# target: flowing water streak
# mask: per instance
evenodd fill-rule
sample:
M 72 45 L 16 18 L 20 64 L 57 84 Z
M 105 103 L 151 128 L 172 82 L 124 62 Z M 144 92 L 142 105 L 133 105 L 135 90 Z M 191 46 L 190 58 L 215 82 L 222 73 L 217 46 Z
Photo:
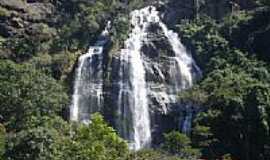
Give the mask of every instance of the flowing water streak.
M 172 75 L 170 85 L 164 87 L 168 89 L 164 93 L 164 97 L 171 97 L 165 99 L 168 99 L 169 103 L 175 103 L 177 100 L 177 95 L 179 91 L 189 88 L 193 85 L 194 75 L 199 75 L 202 73 L 192 58 L 190 54 L 188 54 L 185 48 L 181 43 L 178 35 L 174 32 L 168 29 L 166 25 L 160 20 L 159 13 L 155 7 L 150 6 L 140 10 L 136 10 L 131 13 L 131 23 L 133 27 L 128 39 L 125 42 L 125 49 L 122 49 L 120 54 L 119 85 L 119 89 L 117 107 L 118 106 L 116 124 L 118 130 L 124 138 L 131 141 L 130 148 L 134 150 L 138 150 L 142 148 L 150 147 L 151 143 L 151 129 L 148 105 L 148 90 L 147 83 L 145 79 L 144 57 L 141 51 L 144 42 L 148 41 L 147 37 L 148 31 L 148 27 L 153 23 L 158 24 L 161 28 L 168 40 L 175 54 L 172 58 L 172 62 L 170 68 L 170 75 Z M 90 47 L 88 52 L 80 57 L 77 70 L 72 101 L 70 119 L 76 121 L 88 122 L 91 113 L 99 111 L 103 104 L 103 84 L 102 71 L 103 47 L 106 43 L 107 39 L 105 38 L 108 34 L 108 29 L 105 29 L 100 37 L 94 47 Z M 191 122 L 193 111 L 186 108 L 186 115 L 182 124 L 182 131 L 188 133 L 191 127 Z M 160 69 L 160 75 L 163 75 Z
M 87 53 L 80 56 L 78 63 L 78 67 L 76 70 L 76 75 L 74 85 L 74 92 L 72 96 L 72 103 L 70 109 L 70 121 L 79 121 L 83 122 L 88 123 L 90 118 L 90 114 L 99 111 L 103 104 L 103 90 L 102 71 L 103 47 L 108 41 L 107 37 L 109 32 L 110 24 L 111 24 L 109 20 L 105 29 L 99 37 L 95 45 L 90 47 Z
M 120 133 L 126 138 L 133 142 L 129 144 L 131 149 L 136 150 L 147 147 L 150 147 L 151 143 L 151 132 L 150 119 L 148 107 L 147 92 L 147 88 L 145 78 L 145 69 L 143 64 L 143 60 L 141 50 L 143 43 L 147 38 L 147 28 L 153 21 L 151 13 L 148 8 L 145 8 L 140 10 L 136 10 L 131 13 L 131 24 L 134 26 L 128 38 L 125 42 L 125 49 L 122 50 L 120 56 L 121 60 L 121 64 L 120 75 L 122 75 L 122 80 L 119 85 L 120 87 L 118 105 L 119 109 L 118 114 L 125 118 L 119 118 L 118 123 L 119 124 L 126 127 L 120 127 Z M 129 73 L 127 77 L 123 76 L 124 70 L 128 70 Z M 132 127 L 127 127 L 131 125 L 132 122 Z M 128 111 L 132 113 L 130 115 Z
M 186 110 L 185 117 L 184 116 L 183 120 L 180 121 L 180 126 L 182 133 L 187 134 L 185 135 L 189 135 L 191 131 L 192 124 L 193 112 L 193 106 L 191 105 L 187 105 L 185 106 Z
M 119 74 L 121 78 L 119 85 L 120 90 L 118 100 L 118 113 L 119 117 L 117 121 L 119 131 L 123 137 L 134 142 L 134 144 L 129 146 L 133 149 L 136 150 L 149 146 L 151 142 L 151 133 L 149 111 L 148 112 L 147 88 L 145 80 L 145 70 L 143 64 L 143 58 L 141 53 L 141 49 L 144 41 L 147 41 L 147 28 L 153 23 L 158 24 L 161 28 L 168 40 L 175 54 L 171 67 L 171 71 L 173 76 L 172 83 L 172 87 L 168 85 L 168 94 L 173 94 L 172 103 L 177 101 L 176 95 L 180 91 L 191 87 L 193 83 L 193 72 L 201 74 L 201 72 L 192 58 L 187 52 L 185 48 L 181 43 L 178 34 L 168 29 L 164 23 L 160 21 L 159 13 L 153 5 L 140 10 L 136 10 L 131 13 L 131 23 L 133 26 L 132 32 L 130 33 L 129 38 L 125 43 L 125 49 L 122 50 L 120 55 L 121 63 Z M 184 126 L 186 131 L 191 125 L 191 121 L 192 113 L 187 113 L 185 119 Z
M 201 75 L 201 71 L 194 61 L 191 56 L 186 50 L 186 49 L 181 42 L 181 41 L 177 33 L 170 30 L 167 27 L 160 19 L 159 17 L 159 13 L 156 9 L 155 7 L 151 6 L 150 5 L 149 10 L 151 10 L 152 15 L 157 23 L 158 23 L 164 33 L 165 36 L 168 40 L 175 54 L 174 58 L 177 64 L 176 69 L 179 73 L 180 74 L 174 74 L 181 78 L 182 79 L 176 79 L 176 83 L 181 83 L 175 85 L 177 93 L 180 90 L 190 88 L 193 84 L 193 79 L 194 79 L 193 75 L 193 71 L 195 68 L 195 72 L 199 74 L 199 76 Z
M 178 36 L 178 34 L 170 30 L 161 22 L 159 23 L 172 47 L 175 54 L 175 60 L 177 64 L 180 71 L 180 75 L 181 80 L 177 81 L 174 89 L 178 92 L 181 90 L 191 88 L 194 82 L 193 81 L 194 77 L 193 74 L 195 72 L 197 76 L 196 78 L 202 77 L 202 73 L 200 69 L 196 64 L 191 55 L 187 53 L 186 49 L 182 44 Z M 192 124 L 193 110 L 191 105 L 185 106 L 186 108 L 186 114 L 184 118 L 184 121 L 181 121 L 178 123 L 182 124 L 181 130 L 184 134 L 188 134 L 191 132 Z M 182 84 L 178 84 L 179 81 Z
M 191 56 L 186 50 L 186 49 L 182 44 L 178 36 L 178 34 L 170 30 L 161 22 L 159 23 L 172 47 L 175 54 L 175 60 L 178 66 L 180 73 L 180 80 L 176 82 L 175 88 L 174 88 L 177 93 L 181 90 L 191 88 L 194 82 L 193 83 L 194 78 L 198 78 L 202 76 L 202 73 L 200 69 L 196 64 L 192 57 Z M 178 123 L 182 124 L 181 131 L 186 134 L 189 134 L 191 130 L 193 113 L 192 105 L 188 105 L 186 106 L 181 106 L 186 108 L 186 113 L 184 119 L 185 120 Z M 194 72 L 196 73 L 197 77 L 194 77 Z M 180 84 L 177 83 L 180 82 Z
M 181 90 L 190 88 L 194 84 L 193 80 L 202 76 L 202 73 L 199 67 L 198 67 L 193 59 L 181 42 L 181 41 L 177 33 L 173 32 L 173 31 L 168 29 L 166 25 L 161 21 L 158 18 L 158 12 L 155 7 L 150 8 L 155 16 L 156 14 L 158 21 L 159 25 L 167 38 L 175 54 L 174 60 L 175 58 L 176 66 L 173 64 L 170 72 L 174 72 L 175 77 L 174 78 L 174 87 L 172 91 L 168 91 L 176 95 L 177 95 L 177 92 L 181 91 Z M 182 129 L 181 127 L 182 132 L 186 134 L 190 133 L 193 114 L 193 111 L 192 106 L 185 106 L 186 108 L 186 114 L 182 123 Z M 175 102 L 177 97 L 173 98 Z M 195 73 L 197 77 L 194 77 L 194 73 Z

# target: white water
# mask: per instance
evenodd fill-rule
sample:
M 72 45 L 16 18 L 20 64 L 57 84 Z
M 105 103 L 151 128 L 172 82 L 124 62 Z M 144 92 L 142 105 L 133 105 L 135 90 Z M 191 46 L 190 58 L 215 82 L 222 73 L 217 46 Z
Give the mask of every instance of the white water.
M 88 124 L 90 118 L 90 114 L 96 112 L 100 111 L 103 101 L 103 83 L 102 74 L 103 45 L 105 45 L 107 41 L 108 30 L 110 26 L 110 21 L 108 23 L 104 31 L 103 31 L 95 45 L 90 47 L 87 53 L 80 56 L 78 63 L 78 67 L 76 71 L 76 75 L 74 85 L 74 92 L 72 96 L 72 102 L 70 112 L 70 121 L 80 121 Z
M 131 24 L 134 26 L 128 38 L 125 42 L 125 49 L 122 49 L 120 56 L 122 65 L 121 63 L 120 75 L 122 75 L 122 79 L 120 82 L 120 87 L 118 104 L 119 108 L 118 114 L 125 118 L 117 120 L 120 125 L 120 130 L 125 138 L 131 140 L 130 147 L 131 149 L 136 150 L 147 147 L 150 147 L 151 141 L 151 132 L 150 119 L 148 107 L 147 92 L 145 77 L 145 70 L 143 64 L 143 60 L 141 52 L 141 48 L 145 39 L 147 34 L 146 30 L 149 25 L 150 20 L 145 13 L 148 11 L 140 10 L 136 10 L 131 13 Z M 126 70 L 128 70 L 128 76 L 124 77 Z M 131 125 L 133 127 L 127 127 Z
M 120 55 L 121 61 L 120 74 L 121 80 L 119 83 L 119 88 L 120 88 L 118 100 L 118 116 L 119 116 L 117 124 L 119 131 L 126 138 L 133 142 L 130 144 L 130 148 L 136 150 L 150 146 L 151 142 L 151 131 L 147 94 L 148 88 L 145 79 L 145 72 L 143 54 L 141 53 L 141 49 L 144 42 L 148 41 L 147 38 L 148 31 L 147 30 L 150 25 L 154 23 L 159 25 L 167 38 L 175 54 L 169 72 L 173 76 L 171 80 L 172 84 L 171 86 L 167 86 L 168 94 L 174 95 L 174 97 L 169 99 L 175 104 L 177 97 L 175 96 L 180 91 L 191 87 L 193 83 L 194 68 L 200 74 L 201 72 L 190 55 L 181 43 L 178 34 L 168 29 L 164 23 L 160 20 L 159 13 L 155 7 L 150 6 L 140 10 L 136 10 L 131 13 L 131 23 L 133 27 L 128 39 L 125 43 L 125 49 L 122 50 Z M 186 131 L 191 125 L 190 113 L 186 115 L 184 125 Z M 160 75 L 164 75 L 161 72 Z
M 172 64 L 170 69 L 171 75 L 175 75 L 174 76 L 172 80 L 174 84 L 174 87 L 169 87 L 169 94 L 173 94 L 176 95 L 182 90 L 187 89 L 192 87 L 194 79 L 202 76 L 202 73 L 199 67 L 198 67 L 193 59 L 181 42 L 181 41 L 177 33 L 176 33 L 171 30 L 169 30 L 165 24 L 157 18 L 158 19 L 158 23 L 168 40 L 175 54 L 175 63 Z M 186 134 L 189 134 L 191 130 L 193 113 L 192 106 L 186 106 L 186 114 L 183 121 L 180 122 L 182 125 L 181 131 Z M 156 16 L 158 16 L 158 12 L 154 7 L 152 10 Z M 177 97 L 171 96 L 171 100 L 176 102 L 177 101 Z M 193 77 L 195 73 L 197 77 Z
M 136 10 L 131 13 L 131 24 L 133 27 L 128 39 L 125 42 L 125 48 L 121 50 L 120 57 L 120 64 L 118 85 L 119 89 L 117 104 L 117 113 L 116 124 L 118 132 L 126 139 L 130 141 L 130 148 L 134 150 L 138 150 L 142 148 L 146 148 L 151 146 L 151 126 L 149 108 L 149 92 L 160 101 L 164 101 L 163 109 L 166 113 L 167 104 L 173 103 L 177 103 L 177 94 L 182 90 L 190 88 L 194 82 L 195 76 L 200 76 L 201 72 L 192 58 L 181 43 L 177 34 L 171 30 L 160 20 L 159 13 L 155 7 L 150 6 L 140 10 Z M 103 71 L 102 67 L 103 57 L 103 47 L 107 40 L 108 30 L 110 23 L 108 23 L 108 27 L 103 32 L 95 45 L 89 48 L 88 52 L 80 57 L 79 59 L 74 86 L 74 93 L 72 97 L 72 101 L 70 117 L 71 121 L 79 121 L 88 123 L 90 118 L 91 113 L 101 111 L 104 102 L 103 95 Z M 152 24 L 158 24 L 171 46 L 175 55 L 176 56 L 170 57 L 169 76 L 170 74 L 169 84 L 163 85 L 164 90 L 155 92 L 151 91 L 148 87 L 145 76 L 146 72 L 145 66 L 145 57 L 141 50 L 145 42 L 150 41 L 147 39 L 148 31 L 148 27 Z M 190 132 L 193 113 L 192 109 L 187 108 L 185 117 L 183 117 L 180 125 L 183 133 L 187 134 Z M 166 79 L 166 76 L 157 63 L 156 68 L 161 79 Z M 114 90 L 112 93 L 115 94 Z
M 192 106 L 187 105 L 186 108 L 185 117 L 183 118 L 183 122 L 181 119 L 180 124 L 180 126 L 182 133 L 187 134 L 187 135 L 190 134 L 192 126 L 193 110 Z
M 158 23 L 161 27 L 171 46 L 175 54 L 175 58 L 176 64 L 178 69 L 173 68 L 169 71 L 173 72 L 177 71 L 174 78 L 175 84 L 174 90 L 173 92 L 171 88 L 169 92 L 176 93 L 178 92 L 185 89 L 191 88 L 194 82 L 193 81 L 194 78 L 199 78 L 203 75 L 200 69 L 196 64 L 192 57 L 191 56 L 186 50 L 186 49 L 181 42 L 179 37 L 178 34 L 168 29 L 164 23 L 160 22 Z M 193 111 L 192 106 L 185 106 L 186 108 L 186 113 L 184 119 L 185 120 L 178 123 L 182 124 L 181 131 L 185 134 L 189 134 L 191 131 L 192 125 Z M 194 77 L 194 73 L 195 73 L 197 77 Z M 172 99 L 177 99 L 177 97 L 176 97 Z

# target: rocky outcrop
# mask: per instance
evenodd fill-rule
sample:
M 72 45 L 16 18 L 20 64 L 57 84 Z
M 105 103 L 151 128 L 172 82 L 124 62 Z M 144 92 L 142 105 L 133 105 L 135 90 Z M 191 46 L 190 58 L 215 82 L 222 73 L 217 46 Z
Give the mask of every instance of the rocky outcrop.
M 25 1 L 21 0 L 0 0 L 0 12 L 1 16 L 0 21 L 0 35 L 7 38 L 7 37 L 31 35 L 34 36 L 33 30 L 39 30 L 39 26 L 41 25 L 49 27 L 55 23 L 56 23 L 57 16 L 55 14 L 56 9 L 54 5 L 48 2 Z
M 222 19 L 225 16 L 234 10 L 246 9 L 250 9 L 255 8 L 256 4 L 254 0 L 237 0 L 233 1 L 229 0 L 203 0 L 205 1 L 199 0 L 169 0 L 167 4 L 162 6 L 161 9 L 163 10 L 164 16 L 164 21 L 168 24 L 172 26 L 184 19 L 196 18 L 196 14 L 209 16 L 218 20 Z

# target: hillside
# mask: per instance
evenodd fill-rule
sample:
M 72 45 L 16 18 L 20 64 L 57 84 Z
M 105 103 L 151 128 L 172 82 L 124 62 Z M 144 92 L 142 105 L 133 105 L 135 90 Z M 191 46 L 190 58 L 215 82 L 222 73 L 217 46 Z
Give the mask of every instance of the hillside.
M 270 0 L 264 0 L 146 0 L 0 0 L 0 159 L 7 160 L 118 160 L 179 160 L 212 159 L 269 160 L 270 154 Z

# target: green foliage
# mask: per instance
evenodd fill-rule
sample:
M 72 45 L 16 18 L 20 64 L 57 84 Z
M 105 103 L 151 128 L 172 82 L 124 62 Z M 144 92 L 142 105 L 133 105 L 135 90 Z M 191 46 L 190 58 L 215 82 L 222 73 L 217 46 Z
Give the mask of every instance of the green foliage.
M 3 17 L 9 17 L 10 15 L 10 14 L 7 9 L 0 7 L 0 16 Z
M 53 159 L 51 160 L 61 159 L 61 154 L 64 154 L 60 152 L 60 151 L 63 146 L 62 145 L 63 141 L 65 141 L 64 137 L 58 132 L 54 129 L 47 128 L 43 127 L 39 127 L 37 128 L 33 128 L 28 130 L 24 130 L 17 133 L 9 140 L 9 149 L 7 152 L 7 157 L 10 159 L 22 160 L 25 159 L 34 159 L 38 160 Z
M 118 17 L 114 18 L 112 25 L 113 26 L 112 29 L 112 39 L 115 44 L 117 49 L 123 46 L 123 42 L 128 38 L 129 28 L 129 20 L 127 15 L 119 15 Z
M 2 45 L 2 47 L 5 49 L 9 49 L 14 53 L 11 58 L 15 60 L 25 60 L 30 58 L 34 55 L 36 54 L 36 47 L 34 42 L 27 38 L 8 38 Z
M 233 14 L 229 15 L 225 17 L 224 17 L 222 26 L 221 31 L 226 37 L 228 39 L 231 41 L 231 39 L 232 41 L 234 36 L 232 34 L 236 32 L 240 32 L 239 30 L 241 29 L 240 26 L 245 23 L 246 23 L 253 18 L 253 15 L 246 11 L 240 11 Z
M 255 159 L 259 157 L 260 153 L 264 153 L 264 146 L 269 144 L 265 141 L 269 138 L 269 112 L 270 104 L 269 97 L 270 93 L 269 86 L 258 81 L 252 78 L 247 73 L 235 73 L 231 70 L 227 69 L 223 71 L 215 71 L 215 73 L 210 74 L 208 78 L 201 82 L 200 89 L 193 91 L 196 92 L 202 92 L 206 94 L 207 99 L 200 103 L 207 107 L 207 111 L 200 113 L 196 120 L 196 126 L 193 131 L 192 139 L 197 147 L 202 148 L 204 153 L 210 157 L 215 157 L 215 154 L 220 154 L 222 155 L 229 152 L 235 157 L 249 159 L 247 158 Z
M 125 141 L 118 137 L 114 129 L 108 126 L 103 119 L 100 114 L 93 114 L 91 119 L 91 123 L 87 126 L 83 125 L 76 130 L 74 134 L 73 141 L 74 144 L 71 147 L 70 151 L 73 151 L 65 154 L 67 154 L 66 160 L 69 156 L 74 158 L 71 160 L 77 160 L 75 159 L 82 160 L 80 159 L 89 160 L 97 159 L 102 160 L 114 160 L 126 157 L 128 153 L 128 149 L 127 144 Z M 76 156 L 74 156 L 74 151 L 76 152 Z
M 172 156 L 167 153 L 165 153 L 161 151 L 149 149 L 144 149 L 146 150 L 142 150 L 137 152 L 132 153 L 128 156 L 127 160 L 186 160 L 184 159 L 180 158 L 176 156 Z
M 269 6 L 270 6 L 270 1 L 268 0 L 257 0 L 257 3 L 262 6 L 266 6 L 264 5 Z
M 269 10 L 257 10 L 253 12 L 237 12 L 233 15 L 226 17 L 224 23 L 217 24 L 212 20 L 208 18 L 203 18 L 193 22 L 184 23 L 178 27 L 180 33 L 184 37 L 184 41 L 191 49 L 196 59 L 204 70 L 204 77 L 196 86 L 180 95 L 180 100 L 191 102 L 203 107 L 204 111 L 198 114 L 194 122 L 195 126 L 192 133 L 192 144 L 202 150 L 203 155 L 211 159 L 215 159 L 228 154 L 227 159 L 232 158 L 250 160 L 265 159 L 267 150 L 269 137 L 269 119 L 270 115 L 269 108 L 270 108 L 269 97 L 270 93 L 269 88 L 269 64 L 267 61 L 267 55 L 262 57 L 261 53 L 268 53 L 268 47 L 258 47 L 265 50 L 262 52 L 256 49 L 258 44 L 262 44 L 261 41 L 254 41 L 259 34 L 263 34 L 268 35 L 268 30 L 264 27 L 269 25 Z M 258 60 L 258 57 L 264 61 Z M 244 43 L 248 40 L 248 44 Z
M 35 117 L 31 117 L 31 123 L 28 124 L 25 129 L 15 133 L 9 135 L 8 140 L 7 150 L 4 156 L 8 159 L 30 159 L 43 160 L 47 159 L 58 160 L 62 159 L 65 154 L 66 145 L 71 143 L 69 135 L 69 131 L 70 129 L 68 123 L 63 121 L 60 117 L 40 117 L 42 118 Z
M 193 141 L 195 146 L 198 148 L 200 148 L 206 150 L 210 147 L 211 144 L 215 142 L 215 139 L 213 138 L 213 134 L 212 134 L 210 129 L 211 129 L 210 127 L 202 126 L 201 126 L 197 124 L 193 129 L 192 138 Z M 209 150 L 208 152 L 210 152 Z
M 232 160 L 231 155 L 230 154 L 226 154 L 222 156 L 222 160 Z
M 58 37 L 54 40 L 54 44 L 51 50 L 76 50 L 88 47 L 89 43 L 95 41 L 97 37 L 104 28 L 107 22 L 113 15 L 117 15 L 117 8 L 119 8 L 119 1 L 115 0 L 104 0 L 95 2 L 87 1 L 69 0 L 61 3 L 62 13 L 63 17 L 68 21 L 63 22 L 63 25 L 59 28 Z
M 49 159 L 54 160 L 82 160 L 112 160 L 123 159 L 128 155 L 128 150 L 126 142 L 117 136 L 116 132 L 104 122 L 103 118 L 98 114 L 93 114 L 90 125 L 79 125 L 75 124 L 71 126 L 58 117 L 44 117 L 40 119 L 36 118 L 33 118 L 32 123 L 25 129 L 9 136 L 7 152 L 5 153 L 5 157 L 9 159 L 20 160 L 25 159 L 45 160 Z
M 269 87 L 251 78 L 248 74 L 242 73 L 235 73 L 229 69 L 227 70 L 214 73 L 202 82 L 202 90 L 206 91 L 209 97 L 205 105 L 210 108 L 206 112 L 199 114 L 197 121 L 199 125 L 203 125 L 211 128 L 211 132 L 214 134 L 218 141 L 217 143 L 215 139 L 210 140 L 212 146 L 211 150 L 215 150 L 224 154 L 229 151 L 235 157 L 244 157 L 247 159 L 250 157 L 254 158 L 259 157 L 259 153 L 263 152 L 262 150 L 268 135 L 267 135 L 269 128 L 266 111 L 270 104 L 268 98 L 270 94 Z M 204 143 L 206 139 L 203 139 L 202 143 Z M 249 155 L 244 155 L 247 151 Z M 254 142 L 254 138 L 257 137 Z
M 200 156 L 200 154 L 199 150 L 191 148 L 191 140 L 187 136 L 176 131 L 172 131 L 172 132 L 165 134 L 164 133 L 165 140 L 163 146 L 162 144 L 162 148 L 166 151 L 171 154 L 176 155 L 182 158 L 192 159 Z
M 148 0 L 131 0 L 127 1 L 127 7 L 128 11 L 131 11 L 135 9 L 142 8 L 145 4 L 146 3 L 150 3 L 150 1 Z
M 59 115 L 67 103 L 67 96 L 62 86 L 58 84 L 55 80 L 41 72 L 32 68 L 31 65 L 19 65 L 7 60 L 0 60 L 0 99 L 1 103 L 0 112 L 7 130 L 15 129 L 16 130 L 22 129 L 24 125 L 28 123 L 32 116 L 47 116 Z
M 0 160 L 2 160 L 2 157 L 5 152 L 6 137 L 6 132 L 4 127 L 1 123 L 0 126 Z
M 234 46 L 242 50 L 242 51 L 246 51 L 250 54 L 255 55 L 262 60 L 269 61 L 270 58 L 268 53 L 270 50 L 268 40 L 270 33 L 269 27 L 270 19 L 270 12 L 269 8 L 261 8 L 249 12 L 243 11 L 237 12 L 231 16 L 225 17 L 223 26 L 221 27 L 221 31 L 224 36 L 230 43 L 230 45 Z
M 36 25 L 31 26 L 31 31 L 23 36 L 16 36 L 10 37 L 3 41 L 1 45 L 1 49 L 9 50 L 12 54 L 9 58 L 16 61 L 23 61 L 27 60 L 40 53 L 48 52 L 52 44 L 52 39 L 55 35 L 56 33 L 55 29 L 51 28 L 46 24 L 41 23 Z
M 198 21 L 192 22 L 193 23 L 188 22 L 178 26 L 178 29 L 183 38 L 183 40 L 192 50 L 197 51 L 193 53 L 196 53 L 195 57 L 196 61 L 201 68 L 208 72 L 207 64 L 210 60 L 212 58 L 216 56 L 218 56 L 222 54 L 226 54 L 227 50 L 228 42 L 222 37 L 218 31 L 217 25 L 214 20 L 213 20 L 206 17 L 204 18 L 203 18 Z
M 165 142 L 163 146 L 164 149 L 173 154 L 178 154 L 182 152 L 183 148 L 184 148 L 190 145 L 191 143 L 190 139 L 185 135 L 175 131 L 169 133 L 164 135 L 165 139 Z
M 80 54 L 76 54 L 68 52 L 64 52 L 60 53 L 51 55 L 49 54 L 44 54 L 37 56 L 33 57 L 29 62 L 34 68 L 44 71 L 45 73 L 58 80 L 66 80 L 68 75 L 72 72 L 73 66 L 75 66 L 75 64 L 79 55 Z
M 259 8 L 248 11 L 238 11 L 228 15 L 221 22 L 199 15 L 201 18 L 178 25 L 177 30 L 181 35 L 183 41 L 192 52 L 197 62 L 204 72 L 204 78 L 193 88 L 179 95 L 180 99 L 185 102 L 192 102 L 202 107 L 202 112 L 197 115 L 194 123 L 194 127 L 190 138 L 178 132 L 165 133 L 165 141 L 160 150 L 144 150 L 129 154 L 126 142 L 119 137 L 113 129 L 106 124 L 100 115 L 92 115 L 92 120 L 90 124 L 69 124 L 59 117 L 67 103 L 67 91 L 56 80 L 66 80 L 67 76 L 72 70 L 77 58 L 76 51 L 84 49 L 96 41 L 97 37 L 104 28 L 108 20 L 112 20 L 112 29 L 110 33 L 115 49 L 119 49 L 128 36 L 129 28 L 129 11 L 155 1 L 132 0 L 128 1 L 116 0 L 100 0 L 96 1 L 82 0 L 44 0 L 39 3 L 49 3 L 55 6 L 55 16 L 53 21 L 48 17 L 49 22 L 39 22 L 34 25 L 22 35 L 1 38 L 1 56 L 19 62 L 28 61 L 27 64 L 16 64 L 7 60 L 0 60 L 0 121 L 4 126 L 0 125 L 0 156 L 4 155 L 6 159 L 69 160 L 113 160 L 117 159 L 156 160 L 168 160 L 195 159 L 199 157 L 199 151 L 190 146 L 198 148 L 202 151 L 204 157 L 211 159 L 219 158 L 253 160 L 267 159 L 270 146 L 270 88 L 269 50 L 270 20 L 269 0 L 257 0 Z M 215 1 L 198 1 L 199 5 L 193 8 L 198 13 L 204 12 Z M 2 21 L 17 15 L 6 8 L 0 7 L 0 14 Z M 14 22 L 21 26 L 23 22 L 14 19 Z M 171 1 L 171 5 L 175 5 L 177 1 Z
M 266 82 L 258 80 L 259 76 L 252 76 L 256 72 L 251 70 L 246 70 L 249 74 L 239 68 L 226 66 L 229 67 L 221 70 L 217 69 L 207 75 L 207 76 L 198 86 L 191 90 L 186 92 L 182 98 L 197 95 L 205 94 L 203 99 L 196 98 L 188 99 L 202 106 L 205 106 L 205 112 L 200 113 L 197 117 L 193 131 L 192 139 L 195 146 L 203 149 L 203 153 L 209 157 L 215 158 L 229 152 L 234 157 L 246 159 L 254 159 L 259 158 L 261 153 L 264 153 L 264 146 L 269 144 L 265 141 L 269 138 L 269 112 L 270 104 L 269 97 L 270 93 L 269 86 Z M 241 67 L 240 63 L 238 67 Z

